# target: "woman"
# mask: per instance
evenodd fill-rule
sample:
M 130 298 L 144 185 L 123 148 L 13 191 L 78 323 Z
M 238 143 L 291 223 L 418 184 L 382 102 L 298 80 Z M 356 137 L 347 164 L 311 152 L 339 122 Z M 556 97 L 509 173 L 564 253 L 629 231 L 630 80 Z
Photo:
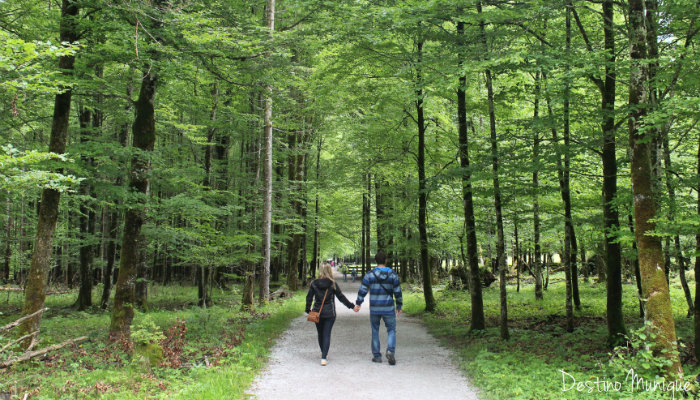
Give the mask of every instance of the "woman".
M 324 264 L 320 269 L 318 278 L 311 283 L 306 299 L 306 313 L 308 314 L 312 309 L 311 305 L 313 299 L 313 311 L 318 312 L 323 302 L 323 308 L 320 312 L 320 317 L 319 321 L 316 325 L 318 336 L 318 341 L 321 351 L 321 366 L 327 365 L 327 356 L 330 344 L 331 331 L 336 318 L 335 301 L 336 296 L 348 309 L 353 309 L 355 304 L 351 302 L 345 297 L 333 278 L 333 272 L 330 265 Z

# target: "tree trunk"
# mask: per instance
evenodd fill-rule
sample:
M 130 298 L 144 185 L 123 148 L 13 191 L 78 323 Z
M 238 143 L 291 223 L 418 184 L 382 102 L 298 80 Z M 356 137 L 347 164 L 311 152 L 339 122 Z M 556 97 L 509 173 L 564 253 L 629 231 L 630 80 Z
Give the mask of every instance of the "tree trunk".
M 134 289 L 135 297 L 135 305 L 143 312 L 148 312 L 148 293 L 149 271 L 147 264 L 147 245 L 145 235 L 142 234 L 138 241 L 138 259 L 136 269 L 136 281 Z
M 656 355 L 668 360 L 669 364 L 666 368 L 667 375 L 673 378 L 683 373 L 676 349 L 676 335 L 670 300 L 668 283 L 665 276 L 663 265 L 663 255 L 660 238 L 649 234 L 655 229 L 656 206 L 654 196 L 650 145 L 645 133 L 641 128 L 643 119 L 646 115 L 648 78 L 646 60 L 647 55 L 645 43 L 646 38 L 645 11 L 642 0 L 628 0 L 630 27 L 630 55 L 632 62 L 630 73 L 628 126 L 632 153 L 631 160 L 631 172 L 635 219 L 635 235 L 637 241 L 644 299 L 646 304 L 645 319 L 649 328 L 655 336 L 653 350 Z
M 311 272 L 311 278 L 316 278 L 316 272 L 319 267 L 319 229 L 318 225 L 319 219 L 319 197 L 318 190 L 319 192 L 318 184 L 320 180 L 320 158 L 322 146 L 322 137 L 320 134 L 317 148 L 316 167 L 316 184 L 315 201 L 314 224 L 314 233 L 313 254 Z
M 471 323 L 470 330 L 485 330 L 485 322 L 481 280 L 478 262 L 478 249 L 476 233 L 471 176 L 471 170 L 469 158 L 468 125 L 466 105 L 466 75 L 461 74 L 459 78 L 459 85 L 457 91 L 458 106 L 457 106 L 460 165 L 462 170 L 462 191 L 466 239 L 467 243 L 467 254 L 466 259 L 468 263 L 470 282 L 469 286 L 471 299 Z M 460 21 L 457 24 L 457 30 L 461 40 L 464 36 L 464 22 Z M 461 70 L 463 55 L 460 51 L 459 58 L 459 65 Z M 460 43 L 463 47 L 466 43 Z
M 662 133 L 663 155 L 665 175 L 665 181 L 669 204 L 668 212 L 667 216 L 670 224 L 674 222 L 676 211 L 676 204 L 675 187 L 673 181 L 668 131 L 664 130 Z M 680 279 L 688 307 L 687 317 L 694 315 L 694 309 L 692 296 L 688 285 L 685 273 L 685 263 L 680 243 L 680 238 L 677 233 L 674 237 L 674 256 L 678 265 Z M 670 247 L 667 243 L 666 250 L 670 254 Z M 670 267 L 670 261 L 666 265 Z M 667 236 L 667 242 L 670 240 Z
M 391 261 L 389 257 L 388 234 L 388 220 L 390 217 L 387 205 L 387 197 L 390 190 L 388 190 L 386 181 L 378 175 L 374 178 L 375 190 L 375 202 L 376 224 L 377 252 L 382 251 L 387 256 L 386 265 L 391 266 Z
M 272 144 L 273 139 L 272 126 L 272 100 L 271 96 L 272 88 L 269 84 L 265 86 L 266 96 L 264 102 L 264 184 L 262 240 L 262 275 L 260 280 L 259 303 L 266 304 L 269 300 L 270 265 L 271 259 L 271 228 L 272 206 Z M 272 41 L 274 31 L 275 11 L 275 0 L 267 0 L 267 19 L 270 41 Z
M 366 256 L 366 231 L 368 208 L 368 204 L 367 193 L 363 191 L 362 198 L 362 217 L 361 240 L 360 246 L 361 258 L 361 263 L 362 273 L 363 275 L 368 271 L 367 264 L 368 260 Z M 367 175 L 363 175 L 363 182 L 365 179 Z M 364 187 L 364 181 L 363 184 Z
M 579 235 L 579 250 L 581 266 L 583 277 L 584 282 L 588 282 L 589 273 L 586 255 L 586 251 L 583 236 L 582 234 L 580 237 Z
M 303 183 L 305 159 L 306 149 L 305 150 L 306 133 L 302 130 L 290 134 L 290 139 L 289 148 L 291 152 L 289 156 L 288 167 L 288 179 L 292 195 L 291 204 L 295 218 L 302 218 L 304 208 L 302 191 L 305 190 Z M 298 287 L 299 258 L 300 248 L 304 234 L 297 226 L 292 226 L 291 231 L 290 238 L 287 245 L 287 285 L 291 291 L 296 291 Z
M 514 215 L 514 221 L 513 219 L 514 227 L 514 238 L 513 253 L 512 264 L 514 268 L 515 266 L 516 272 L 516 292 L 520 292 L 520 262 L 519 255 L 520 257 L 519 251 L 518 224 L 517 215 Z
M 46 286 L 50 265 L 50 261 L 56 224 L 58 216 L 60 197 L 60 191 L 49 188 L 43 188 L 38 213 L 37 229 L 30 269 L 25 289 L 25 296 L 22 315 L 30 315 L 43 308 L 46 294 Z M 65 150 L 68 132 L 72 91 L 71 87 L 66 87 L 63 91 L 55 96 L 54 108 L 49 148 L 49 152 L 63 154 Z M 79 37 L 77 22 L 79 11 L 77 3 L 69 0 L 62 0 L 60 31 L 60 41 L 70 43 L 77 41 Z M 21 337 L 39 330 L 41 319 L 41 314 L 27 320 L 20 326 L 19 333 Z M 65 74 L 69 75 L 73 73 L 75 57 L 69 54 L 59 57 L 59 69 Z M 30 341 L 23 341 L 22 347 L 29 346 Z
M 371 255 L 371 185 L 372 177 L 368 172 L 367 177 L 367 191 L 366 195 L 367 199 L 366 220 L 365 231 L 365 257 L 367 264 L 367 269 L 363 271 L 363 275 L 371 269 L 372 260 Z
M 570 84 L 568 76 L 570 69 L 569 62 L 566 65 L 563 100 L 563 116 L 564 156 L 564 162 L 563 169 L 559 161 L 560 172 L 560 182 L 561 194 L 565 210 L 565 269 L 567 276 L 567 301 L 566 305 L 567 313 L 567 331 L 572 332 L 574 328 L 573 314 L 573 310 L 570 311 L 572 298 L 576 309 L 580 309 L 580 301 L 578 298 L 578 282 L 576 270 L 576 240 L 575 236 L 571 210 L 570 169 Z M 573 6 L 569 0 L 566 5 L 566 53 L 568 58 L 570 57 L 571 39 L 571 10 Z
M 499 272 L 500 290 L 500 303 L 501 307 L 500 318 L 500 335 L 502 339 L 509 340 L 507 305 L 506 277 L 507 273 L 502 210 L 499 176 L 499 156 L 493 88 L 491 71 L 488 67 L 485 71 L 490 129 L 491 154 L 492 162 L 494 201 L 494 205 L 496 217 L 497 243 L 496 244 L 497 267 Z M 486 60 L 489 51 L 485 31 L 485 23 L 482 17 L 479 23 L 482 44 Z M 482 15 L 482 5 L 480 0 L 477 4 L 477 12 Z
M 214 82 L 211 92 L 212 98 L 212 106 L 210 114 L 210 121 L 212 125 L 208 130 L 207 135 L 207 144 L 205 145 L 204 166 L 204 176 L 202 184 L 205 190 L 209 190 L 216 187 L 215 180 L 216 175 L 212 173 L 212 158 L 213 158 L 216 129 L 214 126 L 216 119 L 218 104 L 219 90 L 218 83 Z M 198 276 L 198 306 L 205 308 L 212 306 L 211 294 L 212 288 L 212 279 L 214 266 L 200 265 Z
M 140 240 L 142 240 L 141 229 L 145 216 L 142 203 L 147 200 L 149 188 L 148 170 L 150 166 L 148 159 L 142 155 L 137 154 L 131 159 L 130 189 L 142 196 L 141 204 L 137 204 L 128 209 L 125 214 L 125 218 L 118 276 L 115 291 L 114 304 L 111 315 L 110 338 L 114 340 L 124 337 L 130 337 L 130 327 L 134 312 L 133 308 L 136 303 L 135 292 L 135 284 L 139 258 Z M 133 141 L 133 147 L 148 152 L 153 151 L 156 135 L 155 128 L 154 101 L 156 90 L 156 76 L 150 71 L 143 76 L 139 97 L 135 105 L 135 119 L 132 127 Z
M 401 252 L 400 261 L 400 273 L 402 282 L 406 282 L 408 274 L 408 250 L 407 252 L 408 246 L 408 231 L 406 227 L 401 228 L 402 235 L 402 239 L 403 247 Z M 369 259 L 368 264 L 369 266 Z
M 10 279 L 10 272 L 11 250 L 11 240 L 12 226 L 11 205 L 10 194 L 8 190 L 7 194 L 6 205 L 6 210 L 7 216 L 5 234 L 5 248 L 4 261 L 3 272 L 2 277 L 6 284 Z
M 108 304 L 113 280 L 115 260 L 116 256 L 118 232 L 120 223 L 120 213 L 116 211 L 110 212 L 109 241 L 106 252 L 107 259 L 106 264 L 106 268 L 103 275 L 103 292 L 101 298 L 101 309 L 106 309 Z M 128 143 L 129 133 L 129 125 L 126 123 L 122 125 L 118 135 L 118 142 L 122 147 L 126 147 Z M 130 73 L 126 92 L 128 100 L 125 109 L 128 114 L 131 110 L 133 105 L 131 101 L 133 92 L 132 82 Z M 115 181 L 115 186 L 120 187 L 123 181 L 123 176 L 120 172 Z
M 694 266 L 695 286 L 694 311 L 694 319 L 693 323 L 694 331 L 694 354 L 696 359 L 700 360 L 700 290 L 697 289 L 700 288 L 700 231 L 698 231 L 695 236 L 696 242 L 695 262 Z M 700 136 L 698 140 L 697 161 L 697 180 L 698 188 L 700 188 Z M 700 217 L 700 189 L 697 192 L 697 213 Z
M 79 268 L 80 282 L 78 298 L 75 305 L 80 312 L 92 306 L 92 283 L 93 247 L 90 243 L 93 239 L 95 214 L 91 204 L 88 204 L 84 199 L 80 207 L 79 225 L 80 235 Z M 92 114 L 90 110 L 80 105 L 79 116 L 79 122 L 81 133 L 81 143 L 89 142 L 91 136 L 90 129 L 91 118 Z M 80 185 L 81 194 L 86 197 L 92 197 L 92 191 L 91 186 L 87 180 L 83 180 Z M 91 160 L 83 155 L 82 160 L 86 167 L 90 166 Z
M 431 266 L 429 262 L 429 256 L 427 230 L 427 193 L 425 169 L 425 125 L 424 116 L 422 80 L 422 53 L 423 41 L 416 42 L 417 50 L 416 77 L 416 101 L 418 132 L 418 155 L 417 159 L 419 180 L 419 218 L 418 222 L 420 246 L 420 256 L 426 312 L 433 312 L 435 308 L 435 301 L 432 289 L 432 279 Z M 377 193 L 377 205 L 379 202 L 379 193 Z
M 602 153 L 603 175 L 603 208 L 605 235 L 605 240 L 607 305 L 608 345 L 612 347 L 621 343 L 627 333 L 622 308 L 621 248 L 616 236 L 619 229 L 619 216 L 617 207 L 614 203 L 617 192 L 617 168 L 615 135 L 615 99 L 616 87 L 614 17 L 614 0 L 604 0 L 602 7 L 603 11 L 605 60 L 605 74 L 601 97 L 603 144 Z
M 532 263 L 535 283 L 535 300 L 543 300 L 541 261 L 540 232 L 539 199 L 539 180 L 540 158 L 539 150 L 540 140 L 539 132 L 536 128 L 533 135 L 533 180 L 533 230 L 534 252 L 534 259 Z M 535 77 L 535 93 L 533 119 L 539 127 L 539 105 L 541 89 L 540 80 L 540 72 L 537 71 Z
M 640 318 L 644 318 L 644 303 L 642 299 L 643 290 L 642 289 L 641 277 L 639 265 L 639 261 L 636 241 L 632 241 L 632 247 L 636 257 L 634 261 L 634 269 L 635 279 L 637 290 L 638 299 L 639 307 L 639 314 Z M 630 232 L 634 235 L 634 223 L 633 219 L 632 214 L 628 214 L 628 224 Z

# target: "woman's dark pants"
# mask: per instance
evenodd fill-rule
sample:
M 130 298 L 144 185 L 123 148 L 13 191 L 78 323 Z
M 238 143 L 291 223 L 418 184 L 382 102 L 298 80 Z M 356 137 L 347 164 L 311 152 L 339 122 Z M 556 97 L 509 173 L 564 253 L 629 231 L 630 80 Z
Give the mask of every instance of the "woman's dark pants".
M 330 345 L 331 332 L 333 325 L 335 321 L 335 317 L 331 317 L 329 318 L 320 318 L 319 322 L 315 324 L 317 329 L 318 335 L 318 341 L 321 351 L 322 355 L 322 359 L 326 359 Z

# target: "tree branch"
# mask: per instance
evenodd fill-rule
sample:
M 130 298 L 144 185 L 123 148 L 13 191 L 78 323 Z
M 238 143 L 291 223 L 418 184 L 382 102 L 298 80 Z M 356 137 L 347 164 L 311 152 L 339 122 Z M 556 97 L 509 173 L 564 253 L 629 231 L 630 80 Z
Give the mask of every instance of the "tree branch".
M 20 318 L 19 319 L 0 328 L 0 332 L 3 332 L 11 329 L 19 325 L 25 321 L 34 317 L 48 310 L 48 308 L 43 308 L 33 313 Z
M 20 356 L 12 358 L 0 363 L 0 368 L 6 368 L 15 364 L 19 362 L 26 361 L 32 358 L 43 355 L 52 351 L 57 350 L 69 345 L 86 340 L 88 339 L 85 335 L 81 337 L 68 340 L 61 343 L 46 347 L 40 350 L 34 351 L 26 352 Z

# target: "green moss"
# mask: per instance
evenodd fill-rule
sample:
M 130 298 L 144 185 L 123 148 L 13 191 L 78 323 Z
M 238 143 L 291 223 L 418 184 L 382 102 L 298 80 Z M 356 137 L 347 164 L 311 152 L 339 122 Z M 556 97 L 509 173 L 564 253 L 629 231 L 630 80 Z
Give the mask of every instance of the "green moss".
M 164 358 L 163 353 L 163 349 L 159 344 L 153 343 L 142 343 L 134 346 L 136 358 L 138 362 L 141 366 L 151 368 L 156 367 L 162 363 Z

